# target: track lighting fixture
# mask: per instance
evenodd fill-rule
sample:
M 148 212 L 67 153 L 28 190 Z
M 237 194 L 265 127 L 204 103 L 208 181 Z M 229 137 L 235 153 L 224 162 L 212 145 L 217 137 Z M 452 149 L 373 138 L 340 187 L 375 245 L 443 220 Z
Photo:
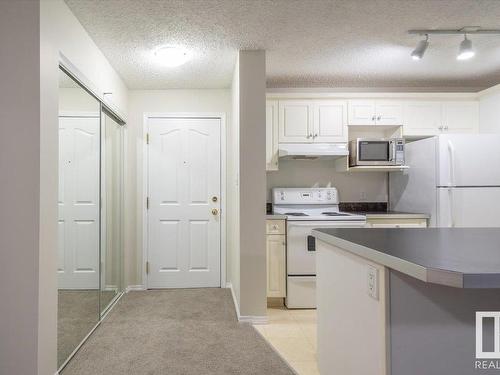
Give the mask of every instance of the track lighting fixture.
M 429 44 L 428 40 L 430 35 L 464 35 L 464 40 L 460 43 L 457 58 L 457 60 L 464 60 L 472 58 L 475 54 L 475 53 L 472 47 L 472 41 L 467 38 L 467 35 L 473 34 L 478 35 L 500 35 L 500 29 L 482 29 L 477 26 L 468 26 L 460 29 L 426 29 L 408 30 L 409 34 L 425 36 L 427 39 L 419 41 L 419 42 L 414 50 L 412 51 L 411 56 L 414 60 L 418 60 L 422 59 Z
M 457 57 L 457 60 L 464 60 L 472 58 L 475 54 L 474 50 L 472 48 L 472 44 L 471 40 L 467 39 L 467 35 L 465 33 L 464 35 L 464 40 L 460 43 L 459 50 Z
M 419 42 L 416 47 L 411 54 L 411 56 L 414 60 L 418 60 L 422 59 L 429 44 L 428 40 L 429 38 L 427 34 L 426 35 L 426 39 L 424 40 L 419 41 Z

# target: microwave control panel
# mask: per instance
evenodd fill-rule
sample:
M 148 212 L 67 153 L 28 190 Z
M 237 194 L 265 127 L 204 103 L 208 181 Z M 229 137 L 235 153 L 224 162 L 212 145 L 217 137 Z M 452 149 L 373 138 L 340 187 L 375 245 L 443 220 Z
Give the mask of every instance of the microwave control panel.
M 405 161 L 405 157 L 404 154 L 405 154 L 404 150 L 405 146 L 404 144 L 404 140 L 402 140 L 398 139 L 397 141 L 396 139 L 395 150 L 395 163 L 398 165 L 404 165 Z

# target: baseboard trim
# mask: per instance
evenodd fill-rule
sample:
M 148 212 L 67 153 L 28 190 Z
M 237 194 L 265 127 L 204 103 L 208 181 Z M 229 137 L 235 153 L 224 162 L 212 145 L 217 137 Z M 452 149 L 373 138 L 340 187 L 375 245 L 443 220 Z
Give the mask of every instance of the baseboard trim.
M 226 288 L 230 289 L 238 321 L 243 323 L 260 324 L 267 324 L 268 322 L 267 316 L 242 316 L 240 313 L 239 307 L 232 284 L 233 283 L 227 282 L 226 284 Z
M 255 325 L 267 324 L 268 323 L 268 319 L 267 316 L 240 316 L 238 320 L 241 322 L 246 322 Z
M 226 283 L 226 288 L 230 289 L 236 313 L 238 321 L 240 321 L 240 314 L 239 307 L 235 294 L 231 281 Z
M 128 287 L 127 285 L 125 292 L 127 293 L 131 291 L 143 291 L 147 289 L 143 286 L 145 285 L 129 285 Z

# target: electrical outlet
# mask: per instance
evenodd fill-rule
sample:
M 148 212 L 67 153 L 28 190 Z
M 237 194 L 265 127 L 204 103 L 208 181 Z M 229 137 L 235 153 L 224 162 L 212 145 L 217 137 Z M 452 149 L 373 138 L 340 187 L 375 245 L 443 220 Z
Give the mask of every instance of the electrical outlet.
M 379 296 L 378 269 L 374 267 L 369 265 L 368 267 L 367 265 L 367 286 L 368 290 L 367 291 L 369 296 L 376 300 L 378 300 Z

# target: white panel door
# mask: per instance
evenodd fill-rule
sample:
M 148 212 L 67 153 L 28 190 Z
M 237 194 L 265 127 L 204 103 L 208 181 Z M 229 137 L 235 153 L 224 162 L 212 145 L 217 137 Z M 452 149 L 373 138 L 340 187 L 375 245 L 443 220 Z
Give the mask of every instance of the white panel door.
M 475 188 L 438 188 L 438 217 L 437 226 L 442 227 L 500 227 L 500 217 L 496 209 L 492 209 L 492 206 L 498 205 L 500 201 L 500 187 L 479 187 Z
M 318 143 L 343 142 L 348 142 L 347 119 L 347 106 L 345 101 L 338 100 L 336 101 L 331 101 L 321 101 L 315 102 L 314 109 L 314 129 L 313 140 Z
M 99 117 L 60 117 L 59 124 L 59 217 L 58 281 L 60 289 L 97 289 L 99 285 L 99 171 L 100 123 Z
M 375 104 L 375 100 L 350 100 L 348 104 L 348 125 L 373 125 L 376 123 Z
M 149 142 L 148 195 L 149 199 L 148 222 L 148 259 L 149 265 L 148 288 L 220 287 L 220 119 L 172 118 L 152 118 L 148 120 L 149 132 Z
M 378 100 L 375 107 L 376 117 L 376 125 L 403 125 L 403 106 L 401 102 L 393 101 Z
M 279 143 L 308 143 L 313 141 L 313 108 L 312 101 L 302 100 L 286 100 L 282 101 L 279 101 Z
M 406 102 L 404 108 L 404 124 L 403 129 L 404 135 L 436 135 L 440 133 L 443 126 L 442 123 L 441 102 L 424 101 Z
M 267 101 L 266 104 L 266 170 L 269 171 L 278 170 L 278 101 Z
M 443 123 L 445 131 L 451 133 L 473 133 L 478 131 L 479 115 L 479 105 L 477 101 L 467 102 L 459 102 L 447 102 L 443 103 Z

